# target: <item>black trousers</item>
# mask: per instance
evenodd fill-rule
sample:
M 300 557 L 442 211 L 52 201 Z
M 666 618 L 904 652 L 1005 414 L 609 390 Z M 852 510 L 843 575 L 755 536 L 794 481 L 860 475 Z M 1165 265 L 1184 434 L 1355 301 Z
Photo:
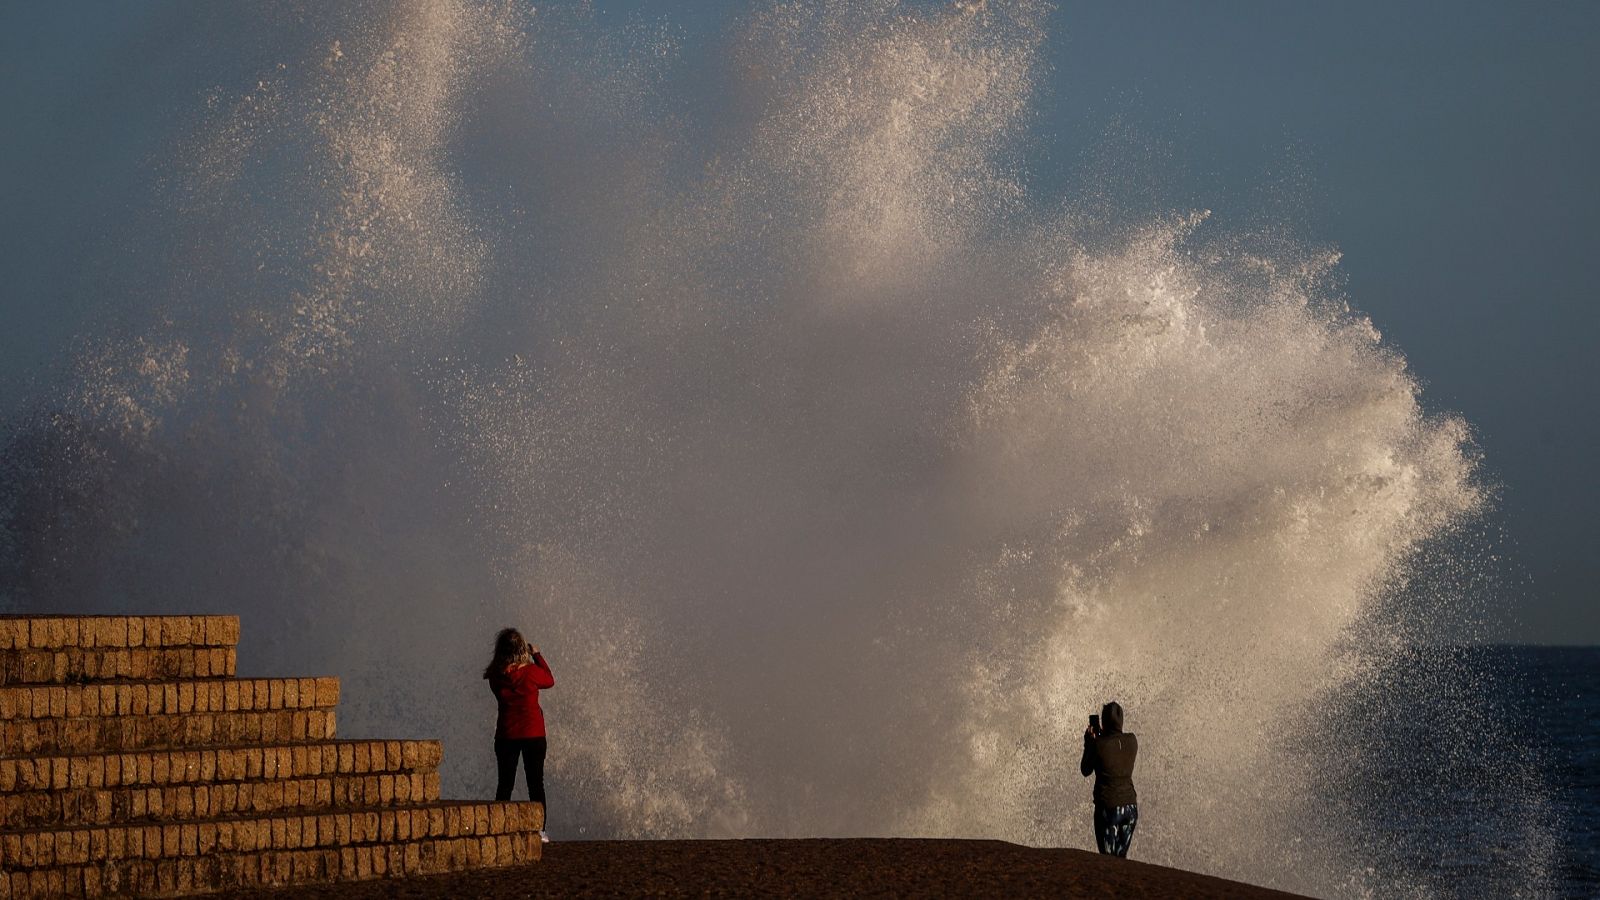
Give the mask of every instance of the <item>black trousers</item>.
M 546 737 L 520 739 L 494 739 L 498 778 L 495 800 L 506 801 L 511 799 L 515 781 L 516 769 L 519 756 L 523 762 L 530 800 L 543 804 L 545 800 L 543 781 L 543 770 L 547 749 Z

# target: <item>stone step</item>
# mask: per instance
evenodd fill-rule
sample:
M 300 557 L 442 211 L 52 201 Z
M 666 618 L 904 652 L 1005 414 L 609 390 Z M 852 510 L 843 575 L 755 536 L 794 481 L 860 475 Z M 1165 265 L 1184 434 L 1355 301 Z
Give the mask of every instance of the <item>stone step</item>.
M 0 890 L 18 898 L 129 894 L 170 896 L 252 888 L 438 873 L 468 868 L 525 864 L 539 860 L 543 808 L 535 803 L 439 803 L 409 808 L 343 811 L 301 815 L 209 819 L 161 824 L 30 830 L 0 834 L 0 871 L 7 880 Z
M 338 702 L 339 684 L 337 677 L 305 678 L 197 679 L 181 680 L 104 682 L 88 684 L 9 685 L 0 688 L 0 718 L 8 722 L 36 719 L 113 717 L 282 710 L 332 709 Z
M 313 744 L 0 760 L 0 828 L 19 828 L 214 817 L 232 814 L 316 810 L 332 807 L 370 807 L 438 801 L 440 744 L 429 741 L 350 741 Z
M 111 787 L 143 787 L 342 774 L 374 774 L 436 771 L 443 753 L 439 741 L 357 739 L 291 744 L 224 746 L 190 749 L 0 759 L 0 792 Z
M 71 647 L 55 649 L 22 649 L 0 650 L 0 685 L 29 684 L 64 684 L 117 679 L 126 680 L 184 679 L 235 676 L 238 655 L 233 647 L 188 647 Z
M 50 685 L 13 685 L 0 688 L 0 756 L 80 753 L 244 743 L 317 740 L 333 738 L 334 713 L 339 691 L 337 678 L 260 678 Z
M 283 708 L 247 711 L 98 716 L 8 720 L 0 721 L 0 757 L 124 752 L 138 750 L 199 748 L 250 743 L 273 743 L 323 741 L 335 738 L 335 712 L 330 708 Z
M 230 615 L 175 616 L 69 616 L 3 615 L 0 619 L 0 651 L 82 648 L 235 648 L 239 638 L 239 617 Z
M 0 796 L 0 827 L 10 829 L 129 823 L 248 814 L 320 812 L 339 808 L 373 808 L 435 802 L 440 799 L 438 773 L 382 774 L 378 775 L 341 775 L 152 788 L 110 788 L 32 792 Z

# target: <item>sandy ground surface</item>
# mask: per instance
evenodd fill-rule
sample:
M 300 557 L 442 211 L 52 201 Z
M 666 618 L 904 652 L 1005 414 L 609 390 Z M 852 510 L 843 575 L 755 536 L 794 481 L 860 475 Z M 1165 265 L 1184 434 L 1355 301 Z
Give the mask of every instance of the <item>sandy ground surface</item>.
M 1209 876 L 1072 849 L 1037 849 L 996 841 L 893 839 L 817 839 L 809 840 L 637 841 L 571 842 L 547 845 L 542 862 L 531 866 L 406 879 L 343 884 L 234 895 L 262 900 L 287 898 L 491 898 L 647 896 L 656 897 L 842 897 L 973 896 L 1117 898 L 1283 898 L 1296 896 Z

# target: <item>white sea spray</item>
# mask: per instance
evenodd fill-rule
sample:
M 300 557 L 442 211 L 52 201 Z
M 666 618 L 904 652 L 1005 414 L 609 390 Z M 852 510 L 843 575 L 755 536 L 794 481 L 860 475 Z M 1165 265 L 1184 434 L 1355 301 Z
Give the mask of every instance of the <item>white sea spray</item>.
M 1426 412 L 1404 359 L 1335 289 L 1336 253 L 1237 233 L 1201 211 L 1127 223 L 1033 202 L 1012 151 L 1025 134 L 1047 12 L 1041 4 L 970 4 L 919 12 L 888 2 L 765 5 L 726 36 L 721 59 L 686 69 L 670 30 L 604 31 L 582 11 L 423 0 L 316 11 L 287 25 L 258 13 L 286 56 L 239 95 L 211 94 L 166 175 L 174 219 L 150 265 L 180 269 L 129 332 L 89 336 L 71 375 L 7 425 L 0 591 L 18 609 L 241 611 L 245 666 L 343 677 L 341 733 L 447 737 L 446 789 L 486 794 L 491 701 L 476 675 L 496 627 L 515 623 L 551 657 L 551 823 L 558 836 L 955 835 L 1086 846 L 1089 792 L 1075 769 L 1084 716 L 1115 697 L 1141 737 L 1139 857 L 1311 892 L 1361 893 L 1382 880 L 1352 868 L 1362 828 L 1315 773 L 1344 743 L 1320 711 L 1411 650 L 1437 607 L 1395 611 L 1396 588 L 1423 552 L 1487 503 L 1466 423 Z

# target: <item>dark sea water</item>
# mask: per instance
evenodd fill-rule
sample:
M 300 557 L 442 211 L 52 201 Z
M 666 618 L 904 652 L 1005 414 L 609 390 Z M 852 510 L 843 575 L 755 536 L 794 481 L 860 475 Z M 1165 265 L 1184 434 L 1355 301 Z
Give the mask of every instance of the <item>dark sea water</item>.
M 1398 842 L 1416 870 L 1428 873 L 1428 892 L 1462 897 L 1517 896 L 1600 897 L 1600 647 L 1551 647 L 1496 645 L 1455 650 L 1446 666 L 1455 674 L 1442 677 L 1438 670 L 1421 674 L 1436 689 L 1466 673 L 1488 703 L 1488 716 L 1479 722 L 1494 732 L 1488 741 L 1497 749 L 1488 761 L 1465 763 L 1452 745 L 1462 739 L 1459 729 L 1440 725 L 1456 719 L 1452 690 L 1435 693 L 1436 703 L 1417 705 L 1409 719 L 1418 752 L 1390 756 L 1419 763 L 1416 772 L 1399 774 L 1394 783 L 1417 779 L 1431 795 L 1420 805 L 1428 813 L 1397 821 Z M 1545 877 L 1529 880 L 1509 875 L 1529 855 L 1542 857 L 1537 867 Z
M 1329 781 L 1315 788 L 1330 821 L 1341 831 L 1335 842 L 1351 849 L 1343 884 L 1338 876 L 1304 888 L 1317 895 L 1387 898 L 1600 897 L 1600 647 L 1487 646 L 1424 649 L 1384 668 L 1371 690 L 1327 710 L 1326 731 L 1343 737 L 1344 752 L 1320 757 Z
M 1556 859 L 1555 883 L 1562 896 L 1600 898 L 1600 647 L 1535 647 L 1501 646 L 1475 649 L 1517 675 L 1507 681 L 1503 701 L 1508 709 L 1529 711 L 1533 747 L 1544 756 L 1543 771 L 1552 790 L 1564 846 Z

